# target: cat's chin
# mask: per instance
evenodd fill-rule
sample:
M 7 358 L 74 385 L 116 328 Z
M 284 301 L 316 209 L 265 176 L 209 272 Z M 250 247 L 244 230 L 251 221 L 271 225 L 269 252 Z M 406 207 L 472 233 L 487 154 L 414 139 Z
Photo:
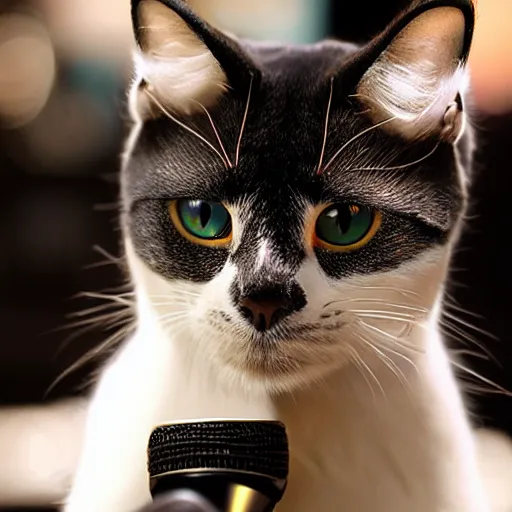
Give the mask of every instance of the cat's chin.
M 229 383 L 233 383 L 234 380 L 238 381 L 242 387 L 251 393 L 262 393 L 276 395 L 284 393 L 292 393 L 326 381 L 329 376 L 336 371 L 342 369 L 343 365 L 333 363 L 323 366 L 305 365 L 299 368 L 294 366 L 276 368 L 275 366 L 263 363 L 259 364 L 252 363 L 247 365 L 240 365 L 236 367 L 229 365 L 225 366 L 224 371 L 224 375 Z
M 235 352 L 232 350 L 219 354 L 223 370 L 220 374 L 230 383 L 237 381 L 245 388 L 251 391 L 261 391 L 275 393 L 289 392 L 308 387 L 313 384 L 324 381 L 332 372 L 342 369 L 349 361 L 348 355 L 341 353 L 339 347 L 335 349 L 332 345 L 329 350 L 315 352 L 310 345 L 312 341 L 284 339 L 280 341 L 281 346 L 268 344 L 264 336 L 255 336 L 250 345 L 246 345 L 245 350 Z

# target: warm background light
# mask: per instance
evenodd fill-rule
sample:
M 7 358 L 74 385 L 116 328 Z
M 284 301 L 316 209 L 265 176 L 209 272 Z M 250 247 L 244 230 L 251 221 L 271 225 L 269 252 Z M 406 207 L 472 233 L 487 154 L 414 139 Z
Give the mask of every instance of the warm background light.
M 477 7 L 478 15 L 473 50 L 471 59 L 472 83 L 476 104 L 479 109 L 489 113 L 498 113 L 508 109 L 512 109 L 512 0 L 479 0 Z
M 128 66 L 132 40 L 128 0 L 91 0 L 84 2 L 69 0 L 41 0 L 40 5 L 46 11 L 50 29 L 57 47 L 66 54 L 121 60 Z M 321 16 L 327 13 L 326 0 L 283 0 L 278 3 L 268 0 L 253 1 L 227 0 L 190 0 L 190 4 L 208 20 L 224 29 L 250 37 L 296 41 L 312 41 L 321 34 Z M 477 6 L 478 16 L 471 62 L 474 97 L 478 108 L 488 113 L 496 113 L 512 107 L 512 39 L 511 34 L 512 0 L 479 0 Z
M 3 120 L 3 124 L 11 128 L 20 126 L 34 119 L 44 107 L 52 88 L 55 74 L 55 59 L 52 45 L 49 34 L 43 24 L 33 17 L 19 14 L 6 14 L 0 17 L 0 116 Z

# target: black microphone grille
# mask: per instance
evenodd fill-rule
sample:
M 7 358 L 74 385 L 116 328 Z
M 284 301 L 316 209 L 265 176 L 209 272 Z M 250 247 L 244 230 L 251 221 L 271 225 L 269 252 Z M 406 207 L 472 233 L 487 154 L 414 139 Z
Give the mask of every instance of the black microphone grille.
M 271 421 L 233 420 L 212 420 L 170 424 L 156 427 L 151 434 L 148 447 L 148 466 L 150 477 L 176 472 L 184 472 L 192 470 L 209 470 L 240 471 L 260 474 L 275 479 L 283 480 L 287 478 L 289 461 L 288 444 L 285 427 L 282 423 Z

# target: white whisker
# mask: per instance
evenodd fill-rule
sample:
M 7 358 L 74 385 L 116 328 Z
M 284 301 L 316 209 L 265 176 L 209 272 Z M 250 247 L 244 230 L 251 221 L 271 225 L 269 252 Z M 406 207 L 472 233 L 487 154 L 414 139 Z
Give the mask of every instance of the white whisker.
M 383 125 L 388 123 L 396 119 L 396 115 L 392 117 L 384 120 L 363 130 L 353 137 L 342 146 L 333 156 L 324 167 L 322 172 L 325 172 L 342 152 L 354 142 L 361 137 L 371 131 L 378 128 Z
M 319 163 L 317 169 L 317 174 L 322 174 L 322 166 L 325 153 L 326 143 L 327 142 L 328 130 L 330 114 L 333 92 L 334 77 L 332 77 L 330 83 L 330 90 L 327 108 L 326 111 L 326 115 L 324 131 L 322 146 L 320 156 Z
M 417 320 L 417 316 L 410 314 L 411 313 L 394 312 L 387 310 L 362 309 L 349 309 L 348 312 L 363 316 L 364 315 L 370 316 L 377 315 L 382 315 L 384 318 L 388 318 L 384 315 L 389 315 L 390 319 L 400 318 L 401 319 L 406 319 Z
M 369 348 L 376 353 L 379 358 L 391 372 L 395 375 L 405 388 L 409 388 L 406 377 L 401 370 L 393 360 L 388 356 L 381 351 L 376 345 L 360 335 L 356 336 Z
M 233 165 L 229 158 L 219 133 L 210 114 L 206 108 L 201 104 L 199 103 L 200 107 L 204 110 L 209 120 L 220 147 L 222 151 L 226 161 L 228 164 L 229 168 L 233 168 Z
M 180 318 L 184 318 L 188 316 L 190 312 L 186 311 L 175 311 L 173 312 L 167 313 L 159 316 L 158 320 L 163 322 L 171 319 Z
M 468 342 L 464 344 L 470 343 L 477 347 L 485 353 L 488 358 L 494 362 L 497 366 L 502 368 L 502 364 L 487 347 L 462 329 L 457 326 L 450 324 L 447 320 L 441 319 L 440 324 L 441 328 L 445 330 L 445 334 L 460 343 Z
M 118 303 L 124 306 L 133 306 L 133 301 L 128 300 L 123 297 L 132 297 L 134 294 L 121 294 L 111 295 L 94 292 L 84 292 L 82 295 L 85 297 L 99 299 L 107 300 Z
M 450 352 L 455 355 L 460 356 L 467 356 L 475 358 L 486 361 L 489 361 L 489 357 L 483 354 L 467 349 L 452 349 Z
M 384 398 L 386 399 L 386 395 L 384 390 L 380 382 L 373 371 L 370 368 L 364 361 L 354 348 L 350 346 L 351 350 L 350 351 L 353 356 L 355 356 L 355 360 L 358 362 L 359 368 L 363 377 L 368 384 L 372 392 L 373 396 L 375 400 L 375 395 L 372 387 L 369 382 L 366 378 L 364 374 L 363 370 L 365 370 L 369 373 L 372 378 L 376 383 Z
M 417 353 L 424 353 L 424 351 L 417 347 L 413 345 L 404 342 L 395 336 L 385 331 L 363 321 L 359 321 L 360 325 L 369 330 L 386 338 L 390 340 L 395 344 L 400 347 Z
M 483 315 L 469 311 L 468 309 L 462 307 L 457 304 L 456 305 L 455 299 L 450 296 L 448 292 L 445 292 L 446 297 L 444 302 L 446 308 L 455 310 L 475 318 L 483 319 L 484 317 Z
M 379 344 L 379 347 L 383 350 L 387 351 L 403 360 L 409 364 L 417 371 L 419 370 L 413 360 L 408 357 L 404 354 L 397 350 L 395 350 L 389 346 L 384 344 Z
M 484 335 L 497 341 L 499 341 L 499 339 L 491 333 L 472 324 L 460 318 L 453 314 L 446 311 L 443 311 L 443 315 L 449 319 L 462 325 L 476 332 Z
M 86 317 L 109 310 L 116 308 L 115 312 L 111 310 L 109 314 L 121 313 L 119 312 L 124 311 L 125 306 L 115 303 L 106 303 L 108 304 L 103 304 L 71 313 L 67 316 L 70 318 L 81 318 Z M 119 310 L 120 307 L 124 309 Z
M 148 295 L 148 297 L 153 298 L 166 298 L 171 300 L 177 297 L 176 293 L 176 291 L 174 294 L 169 293 L 167 294 L 152 294 Z M 179 296 L 183 295 L 187 295 L 191 296 L 198 297 L 201 295 L 200 293 L 188 290 L 180 290 L 177 293 Z
M 49 386 L 44 395 L 45 399 L 56 387 L 60 383 L 67 377 L 87 363 L 93 360 L 101 354 L 106 352 L 108 348 L 113 348 L 116 344 L 126 338 L 135 328 L 135 322 L 129 322 L 131 323 L 115 332 L 113 335 L 109 336 L 106 340 L 87 352 L 67 368 L 59 374 Z
M 401 316 L 405 314 L 393 314 L 389 313 L 381 314 L 371 312 L 367 313 L 358 313 L 357 310 L 349 310 L 349 312 L 354 313 L 357 317 L 364 318 L 395 321 L 406 323 L 415 323 L 416 319 L 411 315 Z
M 402 288 L 389 287 L 385 286 L 358 285 L 357 288 L 368 290 L 389 291 L 399 293 L 407 296 L 408 295 L 416 297 L 420 297 L 420 294 L 416 292 Z
M 452 365 L 461 370 L 478 379 L 484 383 L 489 385 L 494 388 L 494 392 L 498 392 L 503 394 L 507 396 L 512 396 L 512 393 L 501 386 L 490 380 L 484 377 L 475 371 L 463 365 L 452 360 L 451 363 Z M 492 389 L 487 391 L 492 392 Z
M 395 166 L 375 167 L 363 167 L 349 168 L 346 172 L 353 171 L 387 171 L 404 169 L 416 164 L 420 163 L 430 157 L 438 148 L 441 142 L 437 142 L 434 148 L 429 152 L 425 155 L 418 159 L 409 163 Z
M 192 134 L 204 143 L 213 151 L 217 154 L 227 169 L 229 168 L 227 161 L 225 161 L 221 153 L 204 137 L 171 114 L 157 99 L 146 87 L 144 91 L 161 111 L 170 119 L 178 125 L 187 131 Z
M 179 334 L 185 330 L 187 326 L 187 322 L 184 320 L 187 320 L 183 317 L 184 318 L 179 318 L 169 319 L 162 324 L 162 325 L 165 331 L 171 328 L 179 327 L 182 329 L 177 331 L 173 329 L 173 334 L 175 335 Z
M 390 308 L 402 309 L 408 311 L 416 312 L 422 314 L 428 314 L 428 309 L 426 308 L 402 304 L 391 302 L 385 299 L 371 298 L 346 298 L 332 301 L 323 306 L 324 309 L 329 306 L 340 303 L 362 303 L 370 305 L 373 304 L 380 304 L 386 306 Z
M 131 312 L 123 309 L 112 312 L 94 316 L 90 318 L 86 318 L 68 323 L 62 328 L 56 330 L 68 329 L 86 326 L 90 326 L 93 328 L 99 327 L 110 328 L 118 324 L 118 322 L 126 321 L 128 317 L 132 317 Z M 84 332 L 83 330 L 81 333 L 75 333 L 74 337 L 75 337 Z
M 235 159 L 235 166 L 238 166 L 240 153 L 241 144 L 244 131 L 247 119 L 249 108 L 251 96 L 253 83 L 253 77 L 251 74 L 251 77 L 247 99 L 246 105 L 243 117 L 240 131 L 237 143 Z
M 174 306 L 178 306 L 176 305 L 183 306 L 192 305 L 193 303 L 192 299 L 187 298 L 183 298 L 181 299 L 173 299 L 172 301 L 160 302 L 151 302 L 151 305 L 155 307 Z

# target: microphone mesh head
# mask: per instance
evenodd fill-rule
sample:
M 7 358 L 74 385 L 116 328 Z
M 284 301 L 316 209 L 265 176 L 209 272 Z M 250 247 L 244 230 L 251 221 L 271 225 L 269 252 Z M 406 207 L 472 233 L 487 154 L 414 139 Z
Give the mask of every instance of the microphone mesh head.
M 289 456 L 287 438 L 285 428 L 281 423 L 268 421 L 231 421 L 217 421 L 182 423 L 159 426 L 151 433 L 148 449 L 148 466 L 150 477 L 172 472 L 179 472 L 189 470 L 234 470 L 250 472 L 278 479 L 286 479 L 288 474 Z

